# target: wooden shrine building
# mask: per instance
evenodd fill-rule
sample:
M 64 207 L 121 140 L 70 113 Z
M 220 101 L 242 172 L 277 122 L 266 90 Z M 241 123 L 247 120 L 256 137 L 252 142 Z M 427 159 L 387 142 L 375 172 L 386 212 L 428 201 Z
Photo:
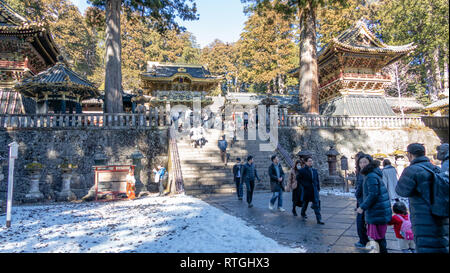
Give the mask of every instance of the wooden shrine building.
M 93 83 L 89 82 L 66 66 L 61 56 L 59 56 L 58 61 L 54 66 L 34 76 L 24 79 L 15 86 L 17 92 L 26 97 L 33 99 L 36 103 L 36 113 L 40 114 L 51 113 L 82 113 L 82 101 L 100 97 L 100 93 Z
M 318 52 L 319 86 L 319 110 L 322 115 L 372 116 L 396 116 L 385 98 L 385 88 L 391 84 L 390 76 L 382 73 L 382 68 L 400 59 L 412 51 L 416 47 L 411 44 L 400 46 L 390 46 L 385 44 L 372 33 L 363 20 L 359 20 L 351 27 L 340 34 Z M 299 68 L 290 73 L 298 76 Z
M 20 15 L 11 8 L 7 4 L 4 0 L 0 0 L 0 114 L 22 114 L 35 112 L 35 105 L 32 100 L 25 98 L 14 90 L 14 86 L 24 78 L 35 75 L 44 70 L 54 65 L 57 61 L 57 57 L 60 53 L 55 44 L 50 33 L 42 23 L 35 23 Z
M 148 62 L 147 71 L 141 74 L 141 82 L 144 95 L 150 95 L 152 104 L 186 104 L 191 105 L 195 95 L 201 98 L 202 105 L 207 105 L 213 101 L 205 97 L 213 90 L 219 88 L 222 77 L 218 76 L 213 76 L 206 68 L 201 65 L 173 64 L 164 64 L 156 62 Z

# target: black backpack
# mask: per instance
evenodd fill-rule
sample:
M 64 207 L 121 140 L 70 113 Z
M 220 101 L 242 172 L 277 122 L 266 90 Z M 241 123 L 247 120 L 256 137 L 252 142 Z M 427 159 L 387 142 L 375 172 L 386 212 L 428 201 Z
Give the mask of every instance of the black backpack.
M 449 175 L 448 171 L 444 172 L 436 172 L 428 167 L 422 165 L 423 168 L 433 174 L 433 179 L 431 189 L 431 213 L 436 216 L 445 218 L 449 218 Z

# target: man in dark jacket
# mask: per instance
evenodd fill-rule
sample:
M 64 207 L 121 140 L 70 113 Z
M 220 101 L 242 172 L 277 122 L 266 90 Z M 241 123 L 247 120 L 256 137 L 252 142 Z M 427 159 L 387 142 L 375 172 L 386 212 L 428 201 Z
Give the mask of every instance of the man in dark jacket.
M 319 197 L 320 187 L 319 179 L 317 170 L 312 167 L 313 161 L 311 157 L 307 157 L 305 160 L 305 165 L 299 172 L 297 180 L 300 182 L 303 187 L 304 192 L 303 199 L 303 204 L 301 212 L 301 216 L 305 219 L 307 219 L 306 212 L 309 202 L 313 203 L 311 207 L 314 211 L 316 216 L 317 224 L 324 224 L 321 219 L 320 206 L 320 201 Z
M 272 210 L 274 209 L 274 205 L 277 198 L 278 198 L 278 210 L 282 212 L 286 210 L 282 207 L 282 195 L 284 190 L 282 185 L 284 178 L 284 172 L 280 163 L 279 164 L 278 156 L 274 155 L 271 157 L 272 163 L 268 168 L 268 172 L 270 179 L 271 190 L 273 193 L 273 195 L 269 203 L 269 209 Z
M 359 248 L 364 248 L 369 241 L 365 220 L 365 213 L 357 213 L 356 223 L 357 231 L 359 239 L 359 242 L 355 243 L 355 246 Z M 359 157 L 365 154 L 362 152 L 358 152 L 355 157 L 356 161 L 356 167 L 355 165 L 356 171 L 355 196 L 357 201 L 356 208 L 358 208 L 363 202 L 363 187 L 364 177 L 360 172 L 361 170 L 359 166 Z
M 233 167 L 233 173 L 234 181 L 236 185 L 236 192 L 239 200 L 242 200 L 243 194 L 243 185 L 241 182 L 241 177 L 243 165 L 241 162 L 241 160 L 239 157 L 236 159 L 236 163 Z
M 218 146 L 220 150 L 220 153 L 222 161 L 223 162 L 225 163 L 225 166 L 227 166 L 227 160 L 228 162 L 227 153 L 227 146 L 228 144 L 225 138 L 225 135 L 223 135 L 221 140 L 218 141 Z
M 449 232 L 449 219 L 437 217 L 431 214 L 431 210 L 430 206 L 431 202 L 431 185 L 434 179 L 432 173 L 424 169 L 422 166 L 425 166 L 439 173 L 439 168 L 433 165 L 425 155 L 425 148 L 422 144 L 414 143 L 407 146 L 407 156 L 411 163 L 409 167 L 405 168 L 400 178 L 396 187 L 396 193 L 401 196 L 409 198 L 410 212 L 412 226 L 417 253 L 449 253 L 449 242 L 448 238 Z
M 260 183 L 260 178 L 258 177 L 255 165 L 253 162 L 253 156 L 249 155 L 247 159 L 247 163 L 243 166 L 242 171 L 241 183 L 245 183 L 246 186 L 247 198 L 248 207 L 250 208 L 253 207 L 252 200 L 253 193 L 255 185 L 255 177 Z

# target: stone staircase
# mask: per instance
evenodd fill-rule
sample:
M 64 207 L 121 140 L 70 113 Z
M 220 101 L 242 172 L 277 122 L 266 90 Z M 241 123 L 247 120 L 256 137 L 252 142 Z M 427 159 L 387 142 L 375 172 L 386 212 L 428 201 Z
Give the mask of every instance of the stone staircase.
M 185 190 L 187 194 L 194 195 L 201 194 L 224 193 L 235 192 L 235 185 L 233 179 L 232 168 L 238 156 L 245 162 L 248 155 L 253 155 L 258 174 L 263 183 L 257 183 L 255 187 L 255 191 L 270 191 L 270 182 L 268 174 L 268 168 L 271 163 L 270 156 L 276 152 L 259 151 L 259 146 L 262 141 L 258 139 L 256 140 L 238 140 L 231 147 L 231 142 L 228 138 L 228 152 L 230 156 L 227 168 L 221 161 L 219 149 L 217 145 L 220 138 L 224 133 L 220 130 L 216 129 L 210 129 L 206 131 L 206 138 L 208 141 L 203 148 L 195 148 L 190 145 L 188 137 L 177 142 Z M 285 163 L 281 160 L 286 176 L 289 170 Z
M 189 142 L 189 137 L 177 142 L 180 159 L 181 168 L 184 182 L 184 186 L 186 194 L 194 195 L 198 194 L 221 193 L 226 193 L 235 192 L 235 185 L 233 180 L 232 167 L 232 163 L 225 167 L 221 160 L 218 146 L 218 141 L 221 135 L 222 135 L 221 130 L 209 129 L 206 133 L 205 138 L 209 141 L 201 148 L 193 148 Z

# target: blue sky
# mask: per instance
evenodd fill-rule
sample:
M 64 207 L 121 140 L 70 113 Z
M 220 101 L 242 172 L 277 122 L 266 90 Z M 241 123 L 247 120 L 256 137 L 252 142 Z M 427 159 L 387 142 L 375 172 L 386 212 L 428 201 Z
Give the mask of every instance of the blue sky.
M 197 43 L 202 47 L 203 47 L 211 43 L 216 39 L 220 39 L 224 42 L 235 42 L 238 40 L 247 18 L 243 12 L 244 5 L 238 0 L 194 0 L 197 4 L 198 14 L 200 15 L 200 19 L 196 21 L 186 21 L 176 20 L 197 38 Z M 86 0 L 70 0 L 79 8 L 82 14 L 89 5 Z

